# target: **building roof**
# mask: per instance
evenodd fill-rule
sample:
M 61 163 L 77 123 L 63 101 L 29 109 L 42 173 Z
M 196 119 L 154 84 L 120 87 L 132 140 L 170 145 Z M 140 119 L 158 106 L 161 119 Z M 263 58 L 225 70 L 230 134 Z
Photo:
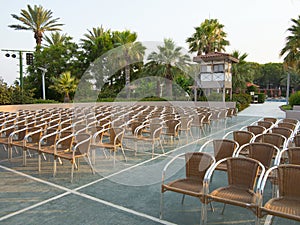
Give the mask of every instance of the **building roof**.
M 227 60 L 232 62 L 237 63 L 240 61 L 229 54 L 227 53 L 216 52 L 212 52 L 204 55 L 199 55 L 193 58 L 194 63 L 195 62 L 199 62 L 204 61 L 204 62 L 216 60 Z

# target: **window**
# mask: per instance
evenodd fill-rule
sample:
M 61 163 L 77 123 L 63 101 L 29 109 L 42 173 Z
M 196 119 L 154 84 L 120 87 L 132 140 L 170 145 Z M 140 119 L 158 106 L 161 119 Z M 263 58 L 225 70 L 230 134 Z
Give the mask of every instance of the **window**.
M 215 73 L 222 72 L 224 72 L 224 64 L 217 64 L 213 66 L 214 70 Z

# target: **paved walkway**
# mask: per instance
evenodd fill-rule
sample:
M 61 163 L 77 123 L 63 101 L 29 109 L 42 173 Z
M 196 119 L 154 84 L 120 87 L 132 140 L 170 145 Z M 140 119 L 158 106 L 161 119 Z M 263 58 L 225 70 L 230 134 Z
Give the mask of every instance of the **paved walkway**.
M 283 102 L 266 102 L 262 104 L 252 104 L 247 108 L 239 113 L 238 115 L 241 116 L 251 116 L 264 117 L 268 117 L 285 118 L 285 112 L 283 111 L 279 108 L 280 106 L 286 104 Z

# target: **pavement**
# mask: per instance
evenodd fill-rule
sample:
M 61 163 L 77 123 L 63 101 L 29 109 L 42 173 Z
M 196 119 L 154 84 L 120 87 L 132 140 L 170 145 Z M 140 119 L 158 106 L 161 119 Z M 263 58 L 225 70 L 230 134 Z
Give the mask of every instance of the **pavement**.
M 238 113 L 239 116 L 248 116 L 265 117 L 286 118 L 285 112 L 280 109 L 280 106 L 286 104 L 283 102 L 266 102 L 262 104 L 251 104 L 249 107 Z

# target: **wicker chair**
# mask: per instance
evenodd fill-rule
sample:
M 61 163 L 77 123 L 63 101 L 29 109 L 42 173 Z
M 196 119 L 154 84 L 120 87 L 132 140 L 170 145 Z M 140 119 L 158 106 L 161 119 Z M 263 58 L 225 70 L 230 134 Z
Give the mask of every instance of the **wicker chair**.
M 279 127 L 283 127 L 288 128 L 292 130 L 293 130 L 293 135 L 296 135 L 298 130 L 298 126 L 292 123 L 286 122 L 280 122 L 276 125 Z
M 236 153 L 237 158 L 240 154 L 240 152 L 247 152 L 247 157 L 260 161 L 264 166 L 267 170 L 268 169 L 274 164 L 274 165 L 278 165 L 279 164 L 280 152 L 279 148 L 274 145 L 269 143 L 253 142 L 254 143 L 249 143 L 244 145 L 240 147 Z M 274 156 L 275 158 L 274 163 L 273 160 Z
M 127 160 L 123 147 L 123 140 L 125 129 L 123 128 L 114 128 L 110 127 L 110 128 L 103 129 L 93 135 L 92 142 L 92 148 L 95 149 L 97 148 L 108 149 L 112 152 L 113 152 L 113 160 L 115 166 L 116 151 L 117 153 L 118 148 L 120 148 L 124 158 L 126 162 Z M 103 136 L 107 135 L 108 134 L 109 135 L 108 140 Z
M 278 119 L 273 117 L 265 117 L 264 116 L 263 121 L 267 121 L 272 123 L 275 124 L 278 122 Z
M 215 159 L 210 154 L 199 152 L 193 152 L 188 153 L 183 153 L 176 156 L 167 163 L 163 170 L 162 174 L 161 197 L 160 218 L 161 220 L 163 216 L 164 202 L 164 194 L 166 191 L 170 191 L 178 193 L 183 194 L 182 201 L 182 205 L 184 200 L 184 196 L 187 195 L 199 198 L 200 202 L 204 203 L 203 192 L 203 184 L 204 176 L 207 170 L 215 163 Z M 185 157 L 185 177 L 181 178 L 165 183 L 167 175 L 167 171 L 170 171 L 171 165 L 174 161 L 183 156 Z
M 238 131 L 231 131 L 227 133 L 223 136 L 223 139 L 225 139 L 232 135 L 233 140 L 234 140 L 241 146 L 248 143 L 252 142 L 252 141 L 255 136 L 252 132 L 246 131 L 236 130 Z
M 288 147 L 288 139 L 284 136 L 280 134 L 276 133 L 266 133 L 264 134 L 260 134 L 256 135 L 254 139 L 253 138 L 253 142 L 258 142 L 269 143 L 273 145 L 274 145 L 280 149 L 284 149 Z
M 136 128 L 136 133 L 140 133 L 140 135 L 138 135 L 136 141 L 139 142 L 150 142 L 152 146 L 152 157 L 154 157 L 154 148 L 155 142 L 158 142 L 159 146 L 160 145 L 163 155 L 164 153 L 164 149 L 162 145 L 161 137 L 163 126 L 162 124 L 158 124 L 154 123 L 153 125 L 152 123 L 144 126 L 140 126 L 137 130 Z M 149 132 L 144 133 L 144 131 L 142 131 L 146 129 L 149 129 Z M 140 132 L 141 129 L 141 134 Z
M 183 132 L 186 134 L 186 138 L 187 144 L 189 140 L 188 138 L 190 134 L 191 137 L 193 141 L 194 139 L 191 129 L 193 118 L 194 117 L 187 116 L 183 116 L 180 118 L 181 124 L 180 128 L 179 126 L 179 131 L 180 133 Z
M 46 159 L 45 154 L 54 156 L 54 151 L 55 145 L 59 137 L 59 132 L 57 129 L 49 128 L 51 129 L 47 129 L 47 134 L 43 135 L 40 140 L 37 147 L 30 146 L 30 150 L 31 149 L 38 151 L 38 171 L 41 171 L 41 157 L 43 154 L 44 158 L 45 159 Z M 71 134 L 73 133 L 69 133 L 69 135 Z
M 260 120 L 261 121 L 257 121 L 256 124 L 256 125 L 265 127 L 267 130 L 268 131 L 273 127 L 276 125 L 274 123 L 270 121 Z M 254 123 L 253 125 L 255 125 Z
M 27 133 L 30 128 L 29 128 L 25 125 L 19 125 L 16 130 L 11 133 L 8 138 L 8 159 L 11 159 L 12 157 L 12 153 L 13 147 L 17 153 L 18 152 L 17 147 L 23 148 L 23 140 Z
M 208 122 L 208 115 L 203 113 L 198 113 L 193 116 L 193 120 L 191 125 L 192 127 L 196 127 L 197 130 L 198 128 L 199 134 L 198 138 L 199 137 L 200 139 L 201 133 L 201 131 L 203 135 L 206 135 L 204 128 L 205 124 L 204 125 L 204 120 L 207 119 L 207 127 L 209 123 L 209 127 L 210 125 L 210 119 Z M 210 116 L 211 118 L 211 115 Z
M 167 136 L 170 137 L 171 141 L 171 144 L 173 144 L 173 140 L 177 138 L 179 139 L 179 129 L 181 125 L 181 122 L 179 120 L 175 119 L 171 119 L 164 122 L 165 126 L 166 126 L 162 133 L 163 136 Z
M 250 125 L 248 126 L 243 127 L 239 130 L 246 130 L 253 133 L 255 135 L 261 134 L 262 133 L 266 133 L 267 131 L 267 129 L 265 127 L 256 125 Z
M 226 204 L 233 205 L 249 209 L 256 215 L 258 206 L 257 202 L 258 202 L 257 196 L 258 189 L 255 190 L 255 186 L 259 187 L 263 177 L 265 170 L 264 166 L 258 161 L 250 158 L 230 157 L 231 158 L 226 158 L 219 161 L 206 173 L 204 183 L 205 202 L 202 216 L 202 220 L 205 225 L 207 221 L 207 204 L 213 201 L 217 202 L 224 203 L 222 214 L 223 214 Z M 208 187 L 214 183 L 211 179 L 213 174 L 215 170 L 219 165 L 225 163 L 226 163 L 227 169 L 228 185 L 226 186 L 220 187 L 210 192 Z
M 93 167 L 89 156 L 90 154 L 91 135 L 89 134 L 80 133 L 74 136 L 77 144 L 71 149 L 67 151 L 59 151 L 54 154 L 55 158 L 59 157 L 61 159 L 67 160 L 71 162 L 72 166 L 71 171 L 71 182 L 73 182 L 73 178 L 74 168 L 78 169 L 79 165 L 79 159 L 83 157 L 85 157 L 94 175 L 95 171 Z M 76 164 L 76 159 L 78 160 Z
M 285 149 L 280 152 L 280 161 L 289 164 L 293 164 L 300 165 L 300 147 L 290 147 L 286 149 Z
M 228 139 L 213 139 L 204 143 L 200 148 L 199 152 L 206 152 L 210 153 L 215 156 L 216 161 L 229 157 L 231 157 L 235 156 L 236 152 L 239 148 L 239 144 L 236 141 Z M 226 163 L 222 163 L 218 165 L 217 170 L 226 171 L 227 169 Z M 211 149 L 210 151 L 211 144 L 213 149 L 211 153 Z
M 31 128 L 24 138 L 23 157 L 23 165 L 26 166 L 27 156 L 27 152 L 30 156 L 30 149 L 36 150 L 38 148 L 39 144 L 39 142 L 42 136 L 44 131 L 42 128 L 38 127 L 35 127 Z
M 0 131 L 0 144 L 3 146 L 4 150 L 8 152 L 8 158 L 12 157 L 10 155 L 10 151 L 8 150 L 9 142 L 9 137 L 11 133 L 15 131 L 16 127 L 15 127 L 14 123 L 6 123 Z
M 288 165 L 284 164 L 286 165 L 281 165 L 270 168 L 266 173 L 263 181 L 260 188 L 260 201 L 259 199 L 260 206 L 258 210 L 258 217 L 262 217 L 266 215 L 271 215 L 288 219 L 294 220 L 300 222 L 300 188 L 299 190 L 300 182 L 300 165 Z M 263 194 L 268 176 L 271 173 L 276 174 L 277 176 L 279 193 L 276 196 L 270 199 L 263 205 Z

